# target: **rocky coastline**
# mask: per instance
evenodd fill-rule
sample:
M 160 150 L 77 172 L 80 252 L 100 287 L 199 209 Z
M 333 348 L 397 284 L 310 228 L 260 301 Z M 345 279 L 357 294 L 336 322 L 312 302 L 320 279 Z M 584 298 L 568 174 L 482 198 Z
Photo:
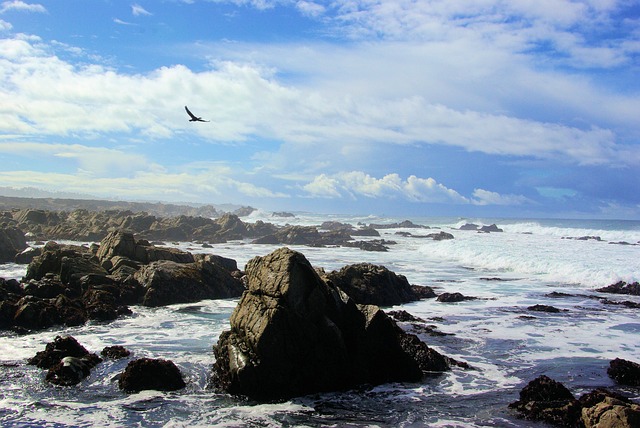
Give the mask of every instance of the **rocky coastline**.
M 20 281 L 0 279 L 0 328 L 22 334 L 57 326 L 77 326 L 89 321 L 108 322 L 131 313 L 130 305 L 153 307 L 211 299 L 239 298 L 228 331 L 223 332 L 213 349 L 215 360 L 210 383 L 218 391 L 268 402 L 318 392 L 342 390 L 390 382 L 418 382 L 425 376 L 452 370 L 473 370 L 472 366 L 436 352 L 415 334 L 448 335 L 405 311 L 385 312 L 382 308 L 428 298 L 447 304 L 461 304 L 478 298 L 457 293 L 438 294 L 430 287 L 411 285 L 405 277 L 380 266 L 361 262 L 329 273 L 311 265 L 302 253 L 283 247 L 266 256 L 252 259 L 242 271 L 234 260 L 210 254 L 198 254 L 177 250 L 152 241 L 186 241 L 210 243 L 241 239 L 273 244 L 314 246 L 353 245 L 358 236 L 379 237 L 375 225 L 350 226 L 332 222 L 316 226 L 277 226 L 266 222 L 246 223 L 234 214 L 224 214 L 215 219 L 185 216 L 166 218 L 128 211 L 89 211 L 56 212 L 28 209 L 5 211 L 0 218 L 0 254 L 5 261 L 28 263 L 27 273 Z M 118 346 L 103 350 L 99 356 L 86 350 L 72 338 L 60 336 L 29 362 L 47 371 L 44 381 L 66 387 L 76 385 L 106 358 L 129 358 L 126 370 L 117 377 L 121 391 L 130 392 L 152 389 L 164 391 L 180 390 L 186 385 L 178 369 L 171 361 L 132 357 L 130 351 Z M 597 389 L 578 398 L 551 379 L 541 376 L 527 385 L 510 408 L 524 418 L 560 426 L 638 426 L 640 406 L 616 392 Z M 607 374 L 621 385 L 636 389 L 640 383 L 640 364 L 618 359 L 612 361 Z M 620 282 L 593 291 L 600 293 L 638 296 L 639 285 Z M 560 314 L 566 312 L 549 305 L 528 306 L 527 311 Z M 430 235 L 405 235 L 414 238 L 455 239 L 442 232 Z M 636 301 L 614 302 L 596 295 L 587 297 L 636 308 Z M 65 239 L 92 243 L 84 245 L 61 244 L 49 239 Z M 556 299 L 570 296 L 552 292 L 547 297 Z M 28 243 L 38 239 L 47 240 L 31 248 Z M 500 278 L 482 278 L 487 281 L 500 281 Z M 493 227 L 483 233 L 500 232 Z

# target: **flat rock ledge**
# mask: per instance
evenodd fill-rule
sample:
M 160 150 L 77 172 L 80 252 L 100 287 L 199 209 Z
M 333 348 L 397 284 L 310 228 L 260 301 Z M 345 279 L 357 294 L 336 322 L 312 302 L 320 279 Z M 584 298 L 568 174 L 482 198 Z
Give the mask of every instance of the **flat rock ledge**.
M 437 372 L 450 369 L 454 361 L 429 348 L 415 336 L 404 332 L 377 306 L 356 304 L 347 294 L 329 282 L 325 282 L 302 254 L 286 248 L 281 248 L 266 256 L 253 258 L 246 264 L 247 288 L 231 317 L 231 329 L 222 333 L 213 350 L 216 360 L 213 370 L 212 383 L 218 389 L 236 395 L 242 395 L 258 401 L 272 401 L 319 392 L 349 389 L 363 384 L 374 385 L 389 382 L 418 382 L 426 372 Z

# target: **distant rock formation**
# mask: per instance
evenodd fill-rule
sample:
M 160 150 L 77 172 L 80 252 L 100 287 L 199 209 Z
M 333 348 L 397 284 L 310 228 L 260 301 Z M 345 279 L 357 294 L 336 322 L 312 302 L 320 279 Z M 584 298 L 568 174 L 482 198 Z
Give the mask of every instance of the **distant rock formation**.
M 405 333 L 377 306 L 357 304 L 340 289 L 322 279 L 303 255 L 287 248 L 281 248 L 268 255 L 250 260 L 245 268 L 249 286 L 231 316 L 231 330 L 223 332 L 214 348 L 216 360 L 212 378 L 215 385 L 224 391 L 266 401 L 297 396 L 320 391 L 340 390 L 362 384 L 377 384 L 394 381 L 419 381 L 424 370 L 440 371 L 449 369 L 450 360 L 427 347 L 414 336 Z

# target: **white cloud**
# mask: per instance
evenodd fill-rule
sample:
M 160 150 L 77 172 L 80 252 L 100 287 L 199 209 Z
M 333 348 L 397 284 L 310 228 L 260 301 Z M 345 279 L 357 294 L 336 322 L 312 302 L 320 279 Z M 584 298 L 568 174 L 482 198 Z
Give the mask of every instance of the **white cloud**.
M 469 201 L 454 190 L 450 189 L 431 178 L 419 178 L 413 175 L 404 180 L 397 174 L 389 174 L 378 179 L 360 171 L 352 171 L 335 174 L 330 176 L 323 174 L 316 176 L 313 180 L 302 187 L 307 192 L 309 196 L 327 198 L 342 198 L 347 197 L 355 199 L 362 196 L 367 198 L 400 199 L 416 202 L 445 203 L 468 203 Z
M 13 27 L 11 23 L 5 21 L 0 19 L 0 31 L 8 31 L 12 29 Z
M 113 22 L 120 25 L 128 26 L 132 26 L 137 25 L 137 24 L 119 19 L 120 18 L 115 18 L 114 17 Z
M 531 200 L 521 195 L 502 195 L 498 193 L 481 189 L 475 189 L 473 193 L 474 198 L 473 203 L 476 205 L 521 205 L 533 202 Z
M 0 9 L 0 13 L 4 13 L 12 10 L 29 12 L 42 13 L 46 13 L 47 11 L 43 5 L 39 4 L 33 4 L 27 3 L 23 1 L 17 0 L 11 1 L 6 1 L 2 3 Z
M 131 6 L 132 10 L 132 14 L 135 16 L 151 16 L 152 14 L 139 4 L 132 4 Z
M 312 1 L 299 1 L 296 3 L 296 7 L 303 15 L 311 17 L 318 17 L 325 13 L 326 8 L 322 5 Z

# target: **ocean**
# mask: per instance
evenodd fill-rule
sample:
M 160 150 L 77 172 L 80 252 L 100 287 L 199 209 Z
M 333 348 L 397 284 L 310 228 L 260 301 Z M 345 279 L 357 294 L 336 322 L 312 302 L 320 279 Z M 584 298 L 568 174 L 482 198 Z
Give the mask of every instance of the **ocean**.
M 418 229 L 380 229 L 381 238 L 396 241 L 387 252 L 367 252 L 354 248 L 290 247 L 303 253 L 314 266 L 330 271 L 350 264 L 364 262 L 383 265 L 415 284 L 431 286 L 438 292 L 457 292 L 480 299 L 451 304 L 441 303 L 431 299 L 393 307 L 419 316 L 447 336 L 418 335 L 430 346 L 453 358 L 470 363 L 476 370 L 459 369 L 415 383 L 398 383 L 302 397 L 283 402 L 262 404 L 212 391 L 207 384 L 213 361 L 212 347 L 228 324 L 237 299 L 205 301 L 158 308 L 132 307 L 133 315 L 110 323 L 90 323 L 80 327 L 51 329 L 23 336 L 0 332 L 0 423 L 3 427 L 154 426 L 179 427 L 220 426 L 229 427 L 314 426 L 359 427 L 365 426 L 424 427 L 534 427 L 542 424 L 521 420 L 507 408 L 527 383 L 543 373 L 563 383 L 577 396 L 598 387 L 610 387 L 638 399 L 638 390 L 620 390 L 606 374 L 609 361 L 617 357 L 640 362 L 640 318 L 636 309 L 606 303 L 596 297 L 640 302 L 639 297 L 604 295 L 594 290 L 619 281 L 640 281 L 640 245 L 622 245 L 640 243 L 640 221 L 449 218 L 408 218 L 415 223 L 453 233 L 454 240 L 438 241 L 396 234 L 401 231 L 423 236 L 434 231 Z M 45 372 L 24 362 L 60 334 L 71 335 L 90 351 L 98 353 L 106 346 L 122 345 L 133 352 L 133 357 L 170 358 L 180 369 L 188 385 L 184 390 L 167 393 L 148 391 L 135 394 L 120 393 L 115 380 L 129 360 L 107 361 L 98 365 L 89 377 L 75 387 L 55 387 L 44 383 Z M 233 258 L 243 267 L 251 258 L 268 254 L 280 246 L 252 244 L 248 241 L 233 241 L 207 248 L 188 242 L 166 244 L 196 253 L 210 253 Z M 375 224 L 400 222 L 407 218 L 298 214 L 293 218 L 275 218 L 258 210 L 243 221 L 262 220 L 278 224 L 318 225 L 325 221 Z M 487 234 L 457 229 L 467 223 L 482 225 L 495 224 L 505 231 Z M 21 278 L 27 266 L 4 264 L 0 266 L 0 278 Z M 532 312 L 526 308 L 537 304 L 550 305 L 561 310 L 557 313 Z M 570 296 L 551 297 L 554 291 Z M 400 323 L 402 327 L 411 331 L 412 325 Z

